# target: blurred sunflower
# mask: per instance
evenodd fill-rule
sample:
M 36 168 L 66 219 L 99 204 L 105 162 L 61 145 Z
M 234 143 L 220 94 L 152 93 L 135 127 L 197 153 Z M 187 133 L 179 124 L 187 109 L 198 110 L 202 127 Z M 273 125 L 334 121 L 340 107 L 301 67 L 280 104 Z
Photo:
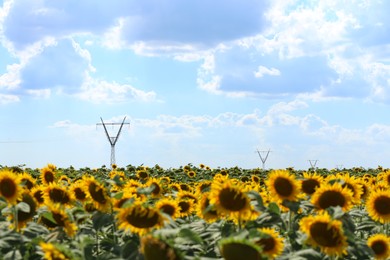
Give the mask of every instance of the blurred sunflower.
M 67 256 L 65 252 L 63 252 L 57 247 L 54 244 L 50 243 L 40 242 L 39 245 L 42 251 L 43 255 L 43 259 L 48 260 L 68 260 L 72 259 L 71 257 Z
M 59 179 L 58 178 L 58 182 L 62 184 L 67 185 L 71 183 L 71 181 L 69 177 L 65 175 L 61 175 Z
M 17 203 L 18 198 L 21 196 L 23 189 L 20 185 L 20 176 L 12 171 L 8 169 L 4 169 L 0 170 L 0 196 L 4 198 L 7 202 L 13 205 Z
M 222 182 L 220 181 L 214 182 L 212 183 L 209 197 L 210 201 L 210 204 L 214 205 L 218 213 L 227 217 L 239 218 L 243 220 L 247 217 L 251 216 L 252 211 L 249 198 L 246 193 L 247 191 L 247 186 L 239 182 L 234 182 L 236 181 L 228 179 Z
M 146 180 L 149 176 L 148 172 L 145 170 L 138 170 L 136 173 L 137 176 L 139 180 Z
M 294 201 L 297 199 L 300 192 L 300 183 L 296 180 L 294 175 L 287 170 L 274 170 L 269 174 L 268 178 L 265 182 L 269 192 L 271 196 L 280 201 L 287 200 Z
M 50 229 L 61 227 L 64 231 L 69 237 L 74 237 L 76 233 L 77 229 L 77 228 L 76 224 L 72 222 L 65 210 L 58 204 L 49 204 L 47 205 L 49 214 L 51 214 L 51 217 L 49 217 L 44 213 L 40 215 L 39 222 L 42 223 Z
M 374 234 L 376 235 L 372 235 L 368 238 L 367 243 L 368 246 L 373 252 L 374 259 L 379 260 L 385 260 L 390 258 L 390 238 L 384 234 Z
M 187 174 L 188 177 L 192 178 L 196 177 L 196 172 L 191 170 L 192 171 L 188 171 Z
M 342 174 L 338 175 L 340 179 L 342 187 L 345 187 L 352 191 L 352 195 L 353 193 L 352 202 L 355 204 L 359 204 L 360 202 L 361 196 L 363 192 L 362 187 L 355 176 L 352 176 L 348 173 L 344 173 L 346 174 Z
M 378 221 L 381 223 L 390 223 L 390 190 L 386 189 L 388 190 L 376 190 L 372 191 L 367 199 L 366 204 L 366 209 L 368 213 L 368 214 L 373 220 Z
M 20 175 L 20 179 L 22 186 L 23 186 L 27 189 L 30 190 L 35 186 L 36 182 L 35 178 L 34 178 L 28 173 L 24 172 Z
M 37 211 L 37 207 L 38 207 L 37 203 L 33 197 L 28 191 L 24 191 L 22 195 L 20 201 L 19 199 L 17 203 L 22 202 L 26 203 L 29 207 L 29 211 L 27 212 L 22 210 L 18 208 L 16 212 L 17 216 L 16 221 L 17 219 L 17 230 L 20 230 L 26 226 L 28 222 L 32 220 L 35 215 Z M 15 218 L 15 217 L 13 213 L 10 217 L 11 221 L 14 222 Z
M 139 203 L 135 203 L 131 206 L 126 208 L 121 208 L 117 215 L 118 228 L 140 235 L 144 235 L 153 229 L 157 229 L 162 227 L 164 223 L 165 218 L 160 214 L 159 210 L 155 209 L 156 208 L 148 207 L 144 206 Z
M 173 220 L 180 216 L 180 209 L 177 201 L 173 199 L 169 198 L 165 198 L 158 200 L 155 205 L 156 208 L 161 212 L 170 216 Z
M 185 191 L 190 191 L 188 192 L 192 191 L 192 189 L 188 184 L 184 183 L 179 183 L 180 189 L 180 190 Z
M 302 192 L 308 195 L 312 195 L 319 186 L 320 188 L 320 186 L 323 181 L 323 177 L 316 173 L 312 173 L 304 172 L 303 175 L 303 180 L 301 180 L 301 188 Z
M 196 193 L 200 194 L 204 192 L 206 192 L 210 190 L 211 184 L 212 182 L 208 180 L 203 180 L 199 182 L 197 182 L 195 190 L 196 190 Z
M 152 191 L 151 194 L 152 197 L 156 198 L 160 197 L 163 193 L 163 188 L 161 183 L 159 179 L 155 178 L 149 178 L 147 182 L 145 184 L 146 187 L 150 187 L 154 186 Z
M 218 212 L 216 210 L 214 205 L 210 205 L 209 192 L 204 192 L 206 193 L 202 193 L 201 197 L 196 207 L 196 212 L 197 216 L 209 223 L 216 222 L 219 218 Z
M 342 227 L 342 222 L 338 220 L 333 220 L 326 211 L 322 214 L 313 216 L 314 215 L 307 216 L 301 219 L 300 224 L 300 230 L 307 235 L 308 238 L 306 242 L 314 247 L 319 247 L 322 252 L 327 255 L 332 256 L 341 256 L 347 253 L 346 250 L 348 245 L 346 236 L 344 234 Z
M 283 239 L 275 229 L 271 228 L 265 228 L 267 227 L 259 229 L 259 232 L 262 234 L 260 238 L 257 238 L 254 240 L 255 244 L 262 248 L 262 255 L 264 255 L 269 259 L 274 259 L 280 255 L 283 251 L 284 247 L 284 244 Z
M 386 170 L 383 175 L 382 177 L 383 181 L 387 184 L 388 187 L 390 187 L 390 170 Z
M 94 205 L 97 210 L 104 212 L 108 212 L 111 208 L 111 199 L 108 194 L 106 188 L 96 180 L 93 176 L 88 176 L 90 177 L 83 177 L 83 182 L 86 188 L 87 192 L 88 198 L 90 198 Z
M 251 178 L 252 182 L 259 184 L 260 184 L 261 178 L 260 177 L 256 175 L 252 175 Z
M 87 194 L 85 190 L 85 187 L 81 181 L 77 181 L 77 182 L 72 183 L 70 187 L 69 188 L 70 192 L 75 199 L 81 202 L 84 202 L 87 198 Z
M 261 248 L 253 242 L 249 241 L 249 240 L 230 237 L 231 238 L 224 238 L 219 241 L 219 249 L 221 254 L 225 260 L 241 260 L 243 259 L 248 260 L 258 260 L 262 259 L 261 254 Z
M 191 192 L 183 191 L 179 191 L 176 195 L 177 199 L 180 200 L 190 199 L 191 200 L 195 203 L 197 203 L 198 199 L 198 196 L 195 194 Z
M 333 184 L 324 184 L 319 187 L 314 193 L 311 198 L 312 204 L 319 210 L 324 210 L 330 207 L 334 206 L 339 206 L 345 211 L 350 210 L 353 205 L 352 200 L 352 192 L 348 188 L 340 186 L 342 185 L 337 182 Z
M 47 204 L 48 203 L 58 203 L 64 205 L 71 205 L 73 201 L 73 200 L 67 188 L 63 187 L 57 183 L 51 183 L 49 184 L 43 188 L 43 197 Z
M 188 216 L 192 214 L 194 209 L 193 208 L 194 202 L 191 200 L 186 199 L 184 200 L 177 200 L 178 205 L 179 207 L 179 211 L 180 217 L 184 217 Z
M 35 200 L 37 201 L 38 205 L 43 205 L 44 203 L 44 186 L 39 185 L 32 188 L 31 193 Z
M 175 250 L 173 246 L 168 243 L 161 238 L 155 237 L 151 235 L 146 235 L 140 239 L 140 251 L 143 256 L 145 260 L 178 260 L 182 259 L 182 258 L 179 253 Z
M 55 181 L 55 175 L 56 167 L 50 164 L 40 170 L 41 174 L 40 176 L 41 182 L 42 184 L 46 185 Z

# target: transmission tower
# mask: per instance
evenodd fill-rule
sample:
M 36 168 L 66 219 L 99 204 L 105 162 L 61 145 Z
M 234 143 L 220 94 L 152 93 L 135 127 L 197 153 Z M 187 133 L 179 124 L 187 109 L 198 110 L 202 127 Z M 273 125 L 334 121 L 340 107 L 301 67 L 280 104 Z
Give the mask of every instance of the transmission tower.
M 270 149 L 266 151 L 261 151 L 257 150 L 256 152 L 257 152 L 262 162 L 262 168 L 264 171 L 265 167 L 265 163 L 268 157 L 270 152 L 272 151 Z M 264 158 L 263 155 L 263 154 L 265 154 Z
M 316 169 L 316 165 L 319 160 L 308 160 L 310 164 L 312 170 L 313 168 L 315 170 Z
M 125 123 L 125 121 L 126 117 L 125 116 L 122 122 L 123 123 L 105 123 L 101 117 L 101 123 L 97 123 L 96 125 L 103 125 L 106 135 L 111 146 L 111 158 L 110 163 L 111 161 L 111 168 L 115 163 L 115 145 L 118 140 L 120 134 L 122 129 L 123 125 L 130 125 L 130 123 Z M 115 126 L 116 125 L 120 125 L 120 127 L 116 135 L 117 136 L 110 136 L 110 135 L 107 129 L 107 125 Z

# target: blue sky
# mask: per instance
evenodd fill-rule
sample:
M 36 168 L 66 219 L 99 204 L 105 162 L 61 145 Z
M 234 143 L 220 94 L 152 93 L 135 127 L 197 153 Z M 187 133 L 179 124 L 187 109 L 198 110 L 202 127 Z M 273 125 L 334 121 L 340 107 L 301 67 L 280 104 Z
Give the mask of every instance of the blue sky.
M 318 160 L 317 167 L 335 168 L 338 164 L 347 167 L 390 167 L 390 32 L 389 1 L 338 0 L 320 1 L 276 0 L 271 1 L 249 0 L 242 1 L 226 0 L 157 0 L 143 1 L 127 0 L 95 1 L 3 0 L 0 4 L 0 165 L 25 164 L 29 167 L 44 167 L 48 162 L 63 167 L 99 167 L 110 163 L 110 147 L 102 127 L 96 125 L 102 116 L 105 122 L 121 122 L 125 116 L 131 127 L 124 127 L 116 147 L 116 161 L 119 166 L 158 164 L 166 168 L 203 163 L 213 168 L 238 166 L 245 168 L 261 167 L 261 162 L 256 150 L 271 150 L 265 167 L 307 169 L 310 165 L 308 160 Z M 119 128 L 109 127 L 110 134 L 115 135 Z

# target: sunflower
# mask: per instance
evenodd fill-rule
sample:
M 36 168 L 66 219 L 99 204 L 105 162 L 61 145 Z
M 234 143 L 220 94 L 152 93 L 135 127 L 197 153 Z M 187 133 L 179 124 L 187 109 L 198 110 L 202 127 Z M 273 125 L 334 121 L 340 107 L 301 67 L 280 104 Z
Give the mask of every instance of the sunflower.
M 389 259 L 390 255 L 390 238 L 387 236 L 383 234 L 377 234 L 370 236 L 367 241 L 367 244 L 369 248 L 373 251 L 374 259 L 380 260 L 384 260 Z
M 355 176 L 350 176 L 349 173 L 345 173 L 347 174 L 342 174 L 338 175 L 340 179 L 342 186 L 342 187 L 346 187 L 350 190 L 351 190 L 353 195 L 352 200 L 353 203 L 355 204 L 359 204 L 360 202 L 361 196 L 363 193 L 362 187 Z
M 302 192 L 310 196 L 311 195 L 313 194 L 318 187 L 320 187 L 320 186 L 323 181 L 323 177 L 319 175 L 316 173 L 310 173 L 304 172 L 303 175 L 303 180 L 301 180 L 301 188 Z
M 121 229 L 132 232 L 139 235 L 143 235 L 154 229 L 160 228 L 163 226 L 165 218 L 163 216 L 157 209 L 150 207 L 143 206 L 139 203 L 134 203 L 132 206 L 125 208 L 120 209 L 117 215 L 118 227 Z
M 48 260 L 67 260 L 72 258 L 68 256 L 67 256 L 65 252 L 62 252 L 58 247 L 51 243 L 40 242 L 39 245 L 40 246 L 43 253 L 43 259 Z
M 101 211 L 104 212 L 108 212 L 111 208 L 111 198 L 108 196 L 106 188 L 96 180 L 93 176 L 88 176 L 90 177 L 83 177 L 83 181 L 86 188 L 88 197 L 93 203 L 96 209 Z
M 46 185 L 55 181 L 55 175 L 56 167 L 53 165 L 50 164 L 40 170 L 41 174 L 40 177 L 42 184 Z
M 250 200 L 246 193 L 248 187 L 241 183 L 233 180 L 228 179 L 224 181 L 213 181 L 211 187 L 209 199 L 210 199 L 210 204 L 214 205 L 218 213 L 229 218 L 236 219 L 245 220 L 252 216 L 252 209 L 250 204 Z
M 147 235 L 143 237 L 142 237 L 140 241 L 140 251 L 142 255 L 143 255 L 145 260 L 154 260 L 158 259 L 171 260 L 179 260 L 183 258 L 179 255 L 179 254 L 174 248 L 174 247 L 162 239 L 160 238 L 155 237 L 151 235 Z
M 77 229 L 77 227 L 75 223 L 73 223 L 63 208 L 61 208 L 59 204 L 49 204 L 47 205 L 49 212 L 50 215 L 51 213 L 51 218 L 44 214 L 41 214 L 40 219 L 39 217 L 39 222 L 42 223 L 50 229 L 59 227 L 62 228 L 69 237 L 74 237 L 76 233 Z
M 196 207 L 196 212 L 197 216 L 201 218 L 207 222 L 210 223 L 217 221 L 219 218 L 218 212 L 216 210 L 214 205 L 210 205 L 209 192 L 206 192 L 202 194 L 200 199 Z
M 180 216 L 180 209 L 177 201 L 173 199 L 167 198 L 163 198 L 156 202 L 155 207 L 161 212 L 170 216 L 173 220 Z
M 149 178 L 145 185 L 146 187 L 150 187 L 154 186 L 153 191 L 152 189 L 151 195 L 152 197 L 157 198 L 161 196 L 163 192 L 163 188 L 161 183 L 159 179 L 153 178 Z
M 220 252 L 223 257 L 223 259 L 228 260 L 243 260 L 241 259 L 250 260 L 258 260 L 262 259 L 261 256 L 261 248 L 253 242 L 248 240 L 231 237 L 232 238 L 227 238 L 220 240 L 219 245 Z
M 70 192 L 76 200 L 81 201 L 79 202 L 84 202 L 87 198 L 87 194 L 85 190 L 85 187 L 82 182 L 79 181 L 74 183 L 69 187 Z
M 38 207 L 37 203 L 33 197 L 28 191 L 24 191 L 22 195 L 20 201 L 19 199 L 17 203 L 22 202 L 26 203 L 29 207 L 29 211 L 27 212 L 23 211 L 18 208 L 16 212 L 17 216 L 17 230 L 20 230 L 25 227 L 28 222 L 32 220 L 36 213 L 37 207 Z M 11 220 L 14 221 L 14 215 L 11 215 Z
M 49 183 L 43 190 L 43 196 L 46 203 L 58 203 L 64 205 L 68 205 L 72 204 L 73 200 L 70 194 L 67 189 L 56 183 Z
M 287 170 L 273 170 L 269 175 L 266 181 L 266 185 L 271 195 L 280 201 L 286 200 L 295 201 L 300 193 L 300 186 L 298 181 L 296 180 L 294 175 Z
M 36 187 L 32 188 L 31 193 L 34 198 L 38 204 L 39 205 L 43 205 L 44 203 L 44 187 L 42 186 L 34 186 Z
M 368 214 L 373 220 L 378 221 L 381 223 L 390 223 L 390 190 L 386 189 L 388 190 L 373 190 L 367 199 L 366 204 L 366 209 L 368 213 Z
M 191 215 L 193 211 L 193 207 L 194 203 L 192 200 L 184 199 L 182 200 L 178 200 L 179 211 L 180 217 L 185 217 Z
M 191 171 L 193 170 L 189 171 L 188 170 L 187 175 L 188 177 L 192 178 L 196 177 L 196 175 L 195 171 Z
M 183 191 L 179 191 L 176 196 L 177 196 L 178 201 L 179 200 L 188 199 L 193 200 L 194 203 L 197 203 L 198 199 L 198 196 L 195 194 L 191 192 Z
M 344 234 L 341 221 L 332 219 L 329 214 L 325 210 L 322 214 L 313 216 L 307 216 L 301 219 L 300 224 L 300 230 L 308 236 L 306 243 L 307 243 L 315 247 L 319 247 L 322 252 L 328 255 L 333 256 L 341 256 L 347 253 L 346 250 L 348 245 L 346 236 Z
M 284 245 L 283 238 L 279 236 L 279 234 L 275 229 L 269 228 L 262 228 L 258 231 L 263 235 L 259 238 L 256 238 L 255 241 L 256 244 L 261 247 L 262 251 L 262 254 L 266 256 L 268 260 L 269 259 L 274 259 L 278 256 L 283 252 Z
M 210 190 L 211 184 L 212 182 L 208 180 L 203 180 L 199 182 L 197 182 L 195 190 L 196 190 L 196 193 L 200 194 L 206 192 Z
M 58 178 L 58 182 L 62 183 L 66 185 L 70 184 L 71 182 L 71 181 L 68 176 L 64 175 L 61 175 L 59 179 Z
M 36 182 L 36 180 L 29 174 L 25 172 L 24 172 L 20 175 L 20 179 L 22 186 L 23 186 L 27 189 L 30 190 L 35 186 Z
M 311 201 L 314 206 L 319 210 L 324 210 L 330 207 L 334 206 L 340 206 L 344 211 L 348 211 L 353 206 L 352 201 L 352 192 L 346 187 L 342 187 L 341 183 L 337 183 L 331 184 L 323 184 L 316 190 L 312 196 Z
M 251 181 L 257 184 L 259 184 L 261 180 L 259 176 L 255 175 L 251 175 Z
M 387 184 L 388 187 L 390 187 L 390 170 L 386 170 L 383 175 L 382 177 L 383 181 Z
M 15 205 L 22 192 L 24 190 L 23 189 L 20 185 L 20 176 L 12 171 L 8 169 L 2 169 L 4 170 L 0 170 L 0 197 L 2 197 L 9 203 Z
M 138 170 L 136 173 L 137 177 L 141 180 L 146 180 L 149 176 L 148 172 L 145 170 Z

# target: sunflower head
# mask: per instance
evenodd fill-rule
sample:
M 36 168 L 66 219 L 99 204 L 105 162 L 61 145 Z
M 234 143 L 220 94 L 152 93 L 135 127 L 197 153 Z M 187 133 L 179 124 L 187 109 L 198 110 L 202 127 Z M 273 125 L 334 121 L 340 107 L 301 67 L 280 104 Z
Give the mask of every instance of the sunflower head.
M 323 178 L 319 175 L 316 173 L 310 173 L 304 172 L 303 175 L 303 180 L 301 180 L 301 188 L 302 192 L 308 195 L 312 195 L 319 186 L 320 188 L 321 183 L 323 182 Z
M 294 175 L 290 171 L 286 170 L 273 170 L 269 175 L 266 181 L 266 185 L 270 194 L 280 201 L 287 200 L 293 201 L 297 200 L 298 196 L 300 192 L 300 186 L 298 181 L 296 180 Z
M 72 204 L 73 200 L 70 194 L 67 189 L 68 188 L 63 187 L 57 183 L 51 183 L 44 187 L 43 194 L 44 200 L 48 203 L 58 203 L 64 205 L 68 205 Z
M 300 224 L 300 230 L 307 235 L 308 238 L 306 242 L 311 245 L 319 248 L 324 253 L 328 255 L 332 255 L 341 256 L 346 253 L 346 249 L 348 245 L 347 240 L 342 228 L 342 221 L 332 219 L 328 213 L 324 211 L 324 213 L 318 215 L 312 216 L 308 216 L 301 219 Z
M 53 165 L 50 164 L 40 170 L 41 174 L 40 176 L 41 182 L 42 184 L 46 185 L 48 184 L 56 181 L 56 167 Z
M 12 171 L 8 169 L 4 169 L 0 170 L 0 197 L 3 197 L 8 203 L 12 204 L 16 204 L 19 197 L 21 196 L 23 189 L 20 184 L 20 176 Z
M 207 222 L 210 223 L 217 221 L 219 218 L 219 216 L 217 210 L 216 210 L 214 205 L 210 205 L 209 192 L 206 192 L 202 194 L 200 199 L 198 203 L 197 202 L 196 212 L 197 216 L 198 216 Z
M 266 256 L 268 260 L 269 259 L 273 259 L 280 255 L 283 251 L 284 245 L 283 238 L 279 236 L 279 233 L 275 230 L 271 228 L 260 228 L 259 231 L 261 235 L 260 237 L 254 240 L 257 245 L 262 248 L 262 254 Z
M 353 205 L 352 201 L 353 197 L 352 192 L 348 188 L 344 187 L 338 182 L 331 184 L 325 184 L 320 186 L 314 193 L 311 198 L 312 203 L 319 211 L 332 207 L 340 206 L 344 211 L 348 211 Z
M 147 235 L 143 237 L 142 236 L 140 243 L 140 250 L 145 260 L 153 260 L 160 259 L 173 260 L 177 260 L 182 259 L 182 258 L 178 252 L 171 244 L 165 241 L 161 238 L 155 237 L 151 235 Z
M 88 198 L 94 203 L 95 208 L 103 212 L 107 212 L 110 210 L 111 206 L 111 200 L 105 187 L 100 183 L 92 176 L 88 176 L 90 177 L 83 177 L 83 181 L 86 189 Z
M 231 238 L 224 238 L 219 243 L 219 248 L 220 252 L 224 259 L 229 260 L 239 260 L 244 259 L 243 257 L 244 255 L 246 260 L 258 260 L 262 259 L 261 254 L 261 248 L 253 242 L 245 239 Z
M 43 257 L 43 259 L 48 260 L 68 260 L 73 259 L 73 258 L 70 253 L 69 250 L 67 250 L 60 245 L 51 243 L 40 242 L 39 245 L 42 251 Z
M 169 215 L 172 219 L 176 219 L 180 214 L 180 210 L 177 201 L 173 199 L 167 198 L 163 198 L 156 202 L 155 207 L 163 213 Z
M 146 207 L 139 203 L 134 203 L 129 207 L 120 209 L 117 215 L 118 223 L 118 227 L 127 231 L 130 231 L 139 235 L 143 235 L 154 229 L 160 228 L 163 226 L 165 219 L 161 213 L 157 209 L 150 207 Z
M 381 223 L 390 223 L 390 190 L 376 190 L 372 191 L 367 199 L 366 204 L 366 208 L 369 215 L 372 219 Z
M 383 234 L 377 234 L 370 236 L 367 241 L 368 248 L 369 247 L 372 251 L 373 255 L 375 259 L 385 260 L 389 258 L 390 256 L 390 237 L 387 236 Z

